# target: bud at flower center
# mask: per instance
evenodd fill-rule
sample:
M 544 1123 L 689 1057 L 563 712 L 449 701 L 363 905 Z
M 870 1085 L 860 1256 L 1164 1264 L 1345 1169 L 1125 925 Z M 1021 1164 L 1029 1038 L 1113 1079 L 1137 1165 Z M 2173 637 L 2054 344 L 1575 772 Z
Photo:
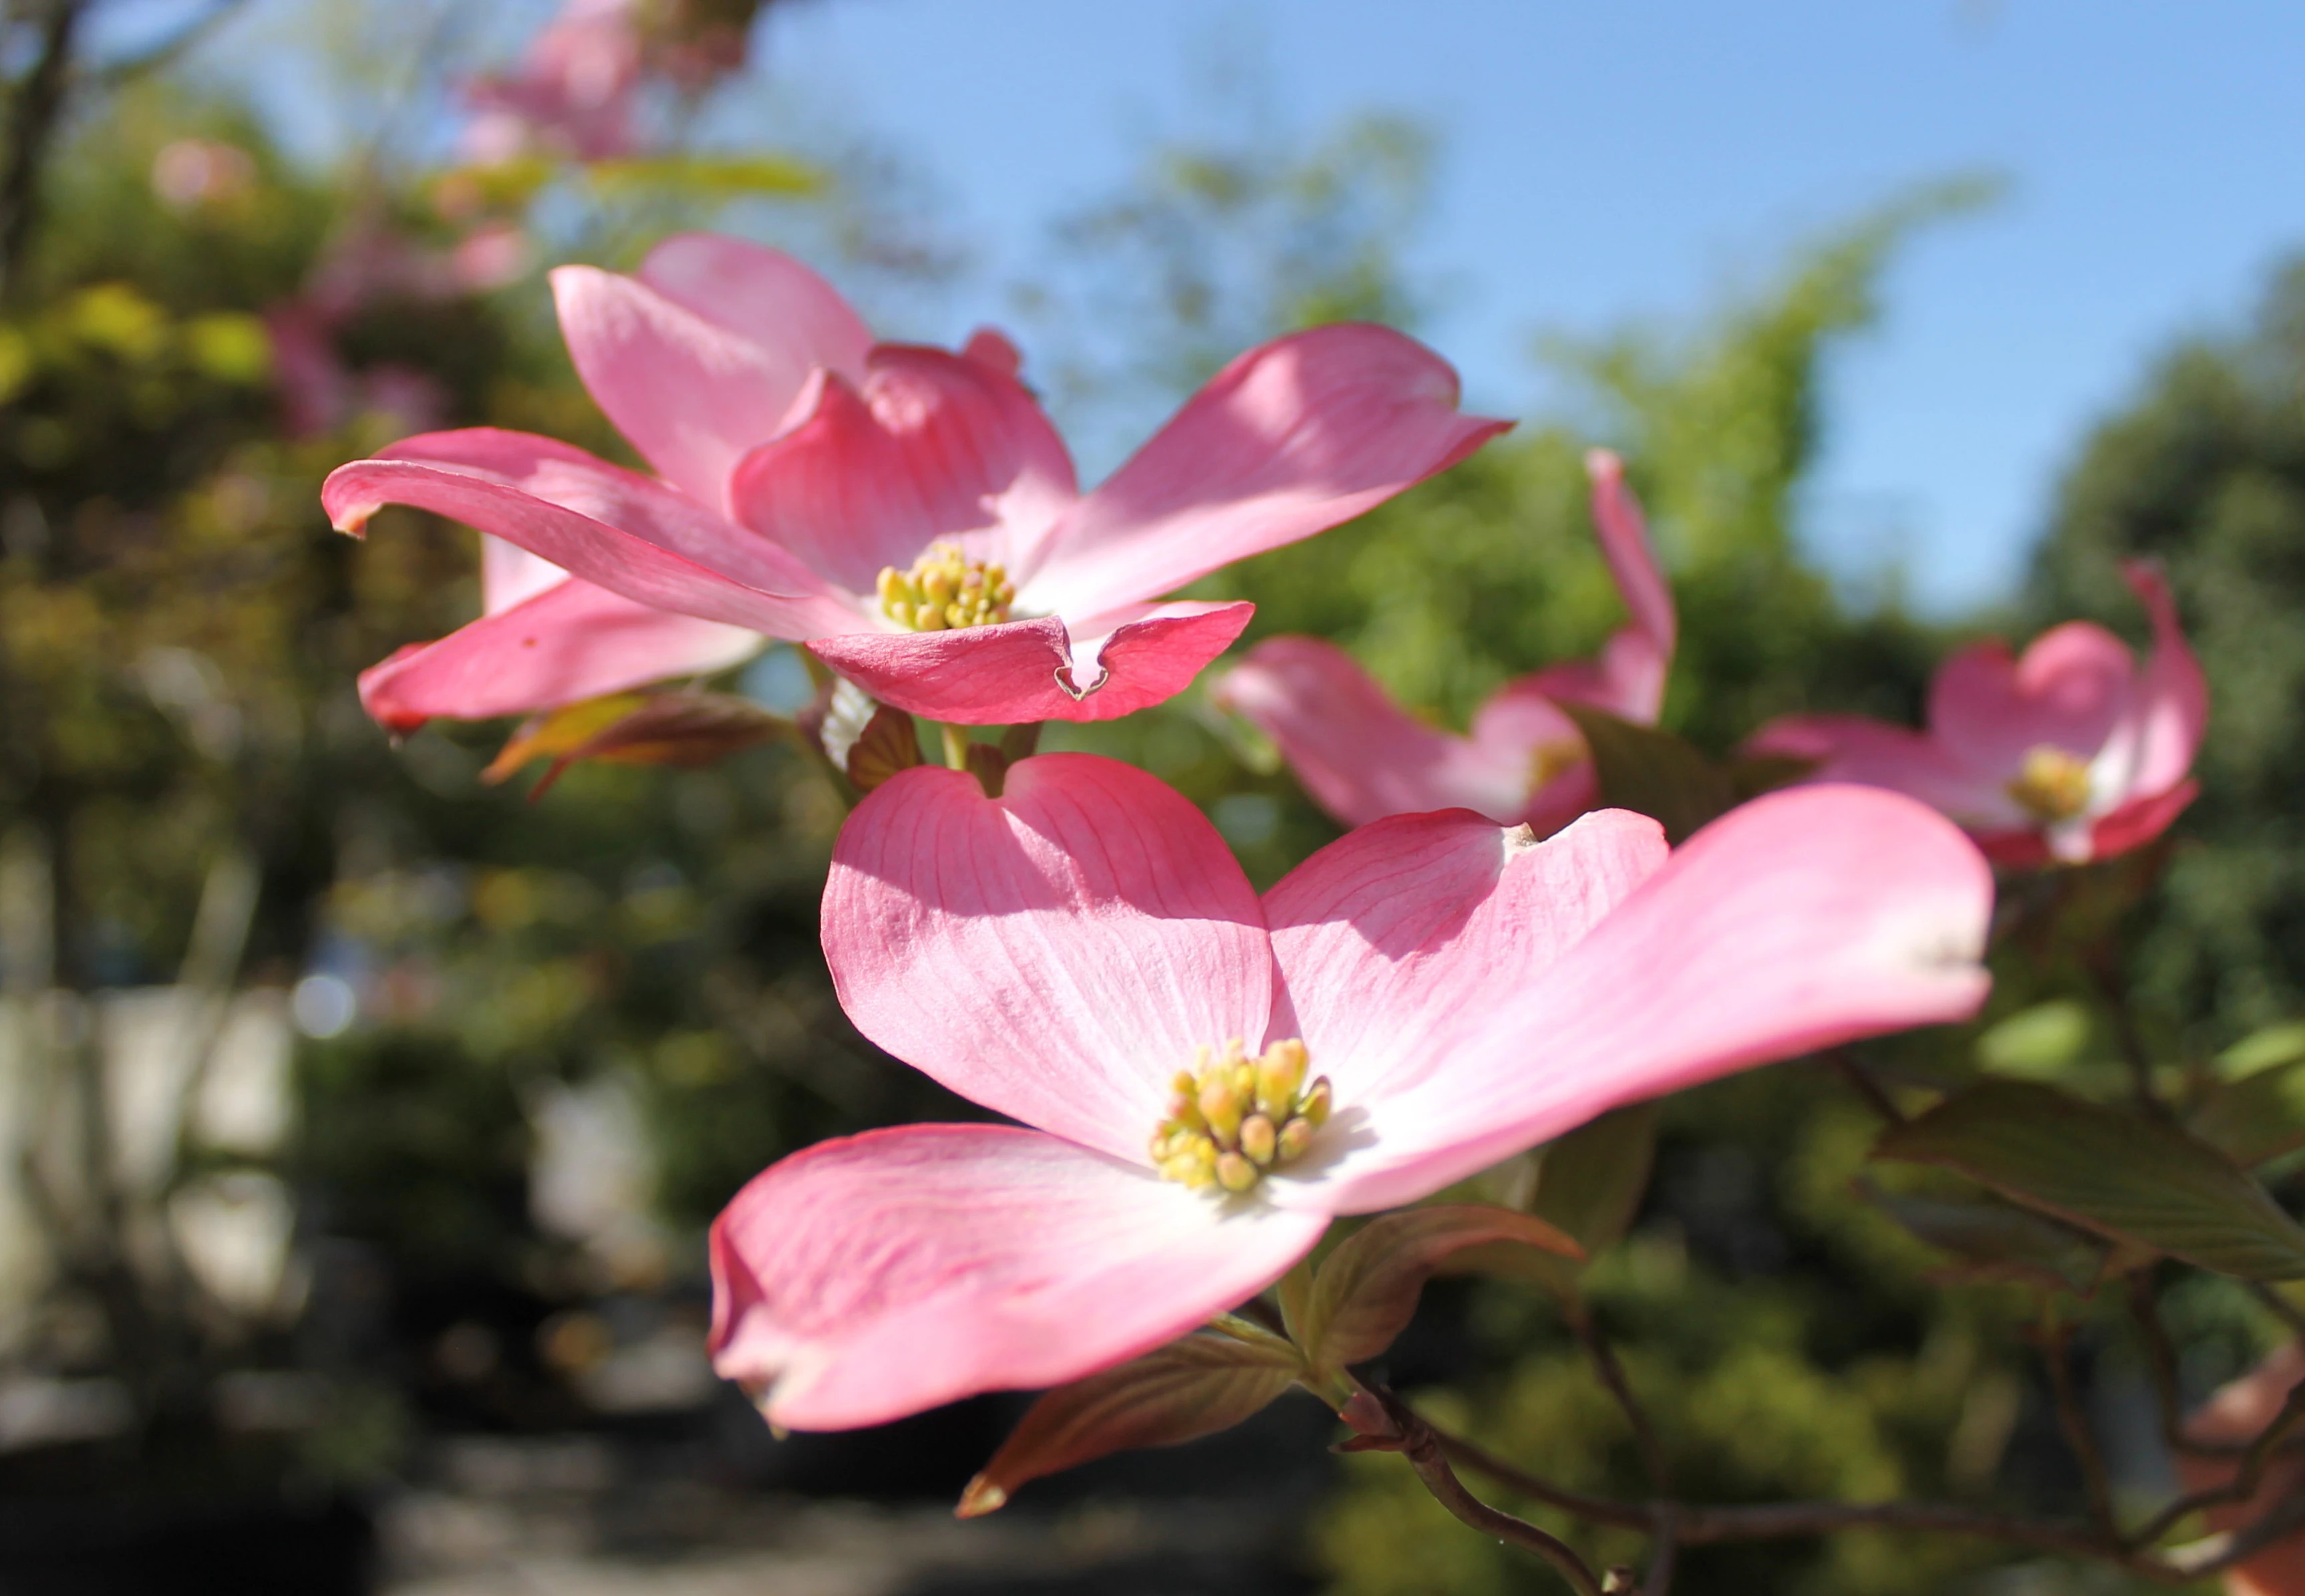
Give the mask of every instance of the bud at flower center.
M 1273 1041 L 1260 1056 L 1246 1056 L 1241 1040 L 1233 1038 L 1220 1052 L 1204 1046 L 1195 1048 L 1193 1067 L 1175 1075 L 1166 1116 L 1151 1139 L 1149 1153 L 1162 1176 L 1196 1189 L 1207 1186 L 1235 1193 L 1249 1191 L 1272 1168 L 1281 1167 L 1302 1154 L 1331 1110 L 1331 1089 L 1326 1076 L 1306 1081 L 1308 1054 L 1300 1040 Z
M 957 629 L 1006 622 L 1016 592 L 1001 565 L 968 558 L 957 545 L 940 540 L 919 556 L 907 573 L 884 566 L 876 580 L 882 612 L 906 628 L 916 632 Z
M 2071 819 L 2086 808 L 2091 786 L 2088 764 L 2069 751 L 2050 745 L 2038 745 L 2028 751 L 2019 775 L 2004 788 L 2012 799 L 2045 825 Z

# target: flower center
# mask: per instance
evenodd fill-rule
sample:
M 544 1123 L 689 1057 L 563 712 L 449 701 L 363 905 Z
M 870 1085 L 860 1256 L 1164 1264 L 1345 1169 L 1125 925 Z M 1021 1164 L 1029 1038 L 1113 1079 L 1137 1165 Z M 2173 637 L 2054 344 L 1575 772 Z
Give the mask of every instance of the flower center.
M 2085 809 L 2089 794 L 2089 768 L 2086 762 L 2066 751 L 2050 745 L 2038 745 L 2028 751 L 2019 774 L 2004 789 L 2017 803 L 2043 823 L 2053 824 L 2072 819 Z
M 900 625 L 915 632 L 965 628 L 1006 622 L 1016 592 L 1001 565 L 968 558 L 957 545 L 940 540 L 918 557 L 908 572 L 899 572 L 894 566 L 883 567 L 876 580 L 882 611 Z
M 1235 1194 L 1251 1190 L 1267 1172 L 1300 1156 L 1331 1110 L 1331 1089 L 1326 1076 L 1306 1081 L 1309 1054 L 1300 1040 L 1272 1042 L 1260 1056 L 1246 1056 L 1240 1039 L 1232 1039 L 1220 1053 L 1205 1046 L 1195 1048 L 1193 1067 L 1175 1075 L 1166 1116 L 1150 1141 L 1150 1155 L 1162 1176 L 1196 1189 L 1212 1185 Z
M 1553 739 L 1538 743 L 1532 751 L 1529 760 L 1528 791 L 1532 796 L 1551 785 L 1554 780 L 1586 760 L 1588 752 L 1580 739 Z

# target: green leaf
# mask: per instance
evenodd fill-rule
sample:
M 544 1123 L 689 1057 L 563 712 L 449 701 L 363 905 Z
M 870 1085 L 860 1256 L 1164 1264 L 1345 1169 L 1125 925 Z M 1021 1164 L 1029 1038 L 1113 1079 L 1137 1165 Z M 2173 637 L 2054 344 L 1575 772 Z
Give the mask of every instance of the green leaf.
M 2238 1080 L 2278 1065 L 2305 1059 L 2305 1021 L 2288 1021 L 2258 1030 L 2227 1049 L 2216 1060 L 2219 1074 L 2229 1080 Z
M 1620 1240 L 1635 1218 L 1653 1167 L 1658 1106 L 1651 1101 L 1615 1109 L 1543 1148 L 1535 1192 L 1526 1205 L 1528 1210 L 1577 1241 L 1587 1260 Z M 1508 1242 L 1469 1249 L 1449 1261 L 1448 1269 L 1529 1279 L 1563 1295 L 1573 1295 L 1582 1272 L 1582 1261 Z
M 1121 1450 L 1179 1444 L 1230 1428 L 1255 1414 L 1278 1397 L 1306 1371 L 1297 1350 L 1287 1341 L 1233 1320 L 1224 1320 L 1126 1363 L 1044 1394 L 964 1492 L 957 1512 L 963 1517 L 978 1516 L 999 1509 L 1024 1482 Z
M 2187 1128 L 2242 1167 L 2256 1166 L 2305 1145 L 2305 1068 L 2294 1065 L 2267 1069 L 2216 1085 L 2189 1117 Z
M 2045 1078 L 2059 1074 L 2079 1059 L 2090 1037 L 2090 1015 L 2086 1006 L 2069 998 L 2038 1004 L 2009 1015 L 1986 1031 L 1975 1042 L 1978 1061 L 1999 1074 L 2029 1079 Z
M 1605 803 L 1651 816 L 1664 827 L 1669 841 L 1677 845 L 1694 831 L 1735 805 L 1738 796 L 1730 775 L 1682 738 L 1656 728 L 1636 725 L 1594 708 L 1563 700 L 1558 706 L 1577 723 L 1593 756 L 1600 791 Z
M 1506 1209 L 1480 1205 L 1450 1205 L 1411 1210 L 1375 1218 L 1338 1246 L 1319 1267 L 1301 1320 L 1291 1327 L 1317 1371 L 1334 1371 L 1374 1356 L 1388 1347 L 1413 1316 L 1423 1285 L 1453 1254 L 1478 1245 L 1510 1243 L 1572 1257 L 1582 1256 L 1576 1241 L 1544 1219 Z
M 2086 1295 L 2102 1277 L 2109 1249 L 2103 1241 L 2062 1223 L 1990 1197 L 1954 1199 L 1891 1194 L 1861 1182 L 1858 1188 L 1877 1207 L 1920 1241 L 1954 1256 L 1960 1263 L 1944 1272 L 1966 1280 L 2010 1282 Z
M 1967 1091 L 1883 1134 L 1875 1149 L 1875 1157 L 1948 1167 L 1978 1179 L 2013 1201 L 2122 1242 L 2142 1245 L 2214 1271 L 2261 1280 L 2305 1278 L 2305 1234 L 2264 1190 L 2211 1145 L 2175 1126 L 2080 1099 L 2042 1085 L 1995 1081 Z
M 644 187 L 686 191 L 718 196 L 761 195 L 804 197 L 819 193 L 826 185 L 825 175 L 819 167 L 795 158 L 768 155 L 721 157 L 675 155 L 619 158 L 591 163 L 586 169 L 595 183 L 606 188 Z

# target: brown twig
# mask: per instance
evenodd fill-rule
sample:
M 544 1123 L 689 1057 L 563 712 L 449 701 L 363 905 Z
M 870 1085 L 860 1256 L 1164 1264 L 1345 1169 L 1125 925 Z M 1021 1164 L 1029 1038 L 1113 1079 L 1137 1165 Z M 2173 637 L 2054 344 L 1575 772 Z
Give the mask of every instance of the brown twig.
M 1888 1092 L 1860 1060 L 1846 1048 L 1835 1048 L 1823 1055 L 1832 1066 L 1867 1103 L 1887 1124 L 1892 1125 L 1903 1123 L 1907 1117 Z
M 89 0 L 48 0 L 33 62 L 18 81 L 7 112 L 5 168 L 0 172 L 0 296 L 13 293 L 38 208 L 41 172 L 65 101 L 77 29 Z
M 1654 1425 L 1633 1389 L 1612 1344 L 1584 1303 L 1571 1304 L 1566 1318 L 1585 1347 L 1604 1388 L 1608 1390 L 1626 1419 L 1654 1491 L 1662 1503 L 1669 1504 L 1674 1491 L 1667 1456 Z M 1668 1596 L 1675 1558 L 1675 1527 L 1669 1507 L 1662 1507 L 1654 1515 L 1649 1571 L 1640 1588 L 1642 1596 Z
M 1460 1521 L 1480 1532 L 1523 1547 L 1545 1559 L 1580 1596 L 1604 1596 L 1601 1581 L 1571 1548 L 1543 1529 L 1484 1504 L 1465 1488 L 1450 1466 L 1437 1432 L 1387 1388 L 1367 1385 L 1345 1405 L 1340 1414 L 1358 1432 L 1339 1449 L 1397 1451 L 1407 1458 L 1431 1495 Z
M 2224 1484 L 2202 1489 L 2177 1498 L 2126 1539 L 2131 1547 L 2150 1547 L 2192 1513 L 2209 1507 L 2246 1502 L 2255 1496 L 2262 1481 L 2264 1472 L 2286 1434 L 2305 1413 L 2305 1383 L 2292 1388 L 2282 1407 L 2262 1430 L 2248 1444 L 2232 1479 Z
M 2054 1554 L 2105 1562 L 2157 1583 L 2183 1585 L 2243 1562 L 2267 1546 L 2305 1527 L 2305 1490 L 2298 1490 L 2247 1526 L 2156 1552 L 2128 1546 L 2090 1526 L 1954 1504 L 1901 1501 L 1866 1504 L 1807 1501 L 1741 1506 L 1701 1506 L 1678 1502 L 1638 1503 L 1587 1497 L 1563 1490 L 1459 1437 L 1435 1430 L 1421 1419 L 1448 1456 L 1519 1495 L 1559 1507 L 1591 1523 L 1654 1532 L 1661 1513 L 1671 1512 L 1679 1545 L 1696 1546 L 1815 1537 L 1858 1529 L 1971 1536 Z
M 2119 1539 L 2108 1474 L 2074 1384 L 2069 1354 L 2071 1335 L 2070 1326 L 2057 1324 L 2046 1327 L 2037 1337 L 2051 1387 L 2058 1425 L 2082 1474 L 2091 1520 L 2107 1538 Z
M 2197 1446 L 2185 1433 L 2175 1350 L 2159 1317 L 2156 1286 L 2150 1267 L 2133 1271 L 2127 1278 L 2129 1304 L 2139 1335 L 2155 1397 L 2158 1422 L 2164 1444 L 2173 1453 L 2196 1451 Z

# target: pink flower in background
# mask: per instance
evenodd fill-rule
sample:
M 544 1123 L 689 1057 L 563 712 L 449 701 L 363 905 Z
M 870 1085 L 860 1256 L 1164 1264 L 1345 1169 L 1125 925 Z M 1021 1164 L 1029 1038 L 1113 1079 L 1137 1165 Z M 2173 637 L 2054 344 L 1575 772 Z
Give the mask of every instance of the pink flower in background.
M 2161 834 L 2197 794 L 2189 772 L 2207 717 L 2207 683 L 2183 635 L 2165 578 L 2156 564 L 2132 560 L 2122 571 L 2151 617 L 2155 644 L 2141 668 L 2117 637 L 2090 622 L 2067 622 L 2041 635 L 2019 657 L 1996 640 L 1964 649 L 1941 666 L 1931 687 L 1926 733 L 1851 715 L 1801 716 L 1773 722 L 1749 741 L 1748 751 L 1816 760 L 1810 779 L 1864 782 L 1903 791 L 1944 811 L 1969 830 L 1991 857 L 2003 863 L 2082 862 L 2134 849 Z
M 524 233 L 506 224 L 478 227 L 448 251 L 431 249 L 371 218 L 356 224 L 330 242 L 298 295 L 268 307 L 263 314 L 271 346 L 274 381 L 281 397 L 284 429 L 298 441 L 323 435 L 362 413 L 379 413 L 410 432 L 437 427 L 447 412 L 447 397 L 433 378 L 408 365 L 387 361 L 355 370 L 338 352 L 342 330 L 364 310 L 386 301 L 438 302 L 499 287 L 526 271 L 530 248 Z
M 464 86 L 464 98 L 475 114 L 462 135 L 464 157 L 481 164 L 498 164 L 529 153 L 546 153 L 591 162 L 627 155 L 637 148 L 633 106 L 641 78 L 643 54 L 631 0 L 567 0 L 553 21 L 534 38 L 512 72 L 478 76 Z
M 1654 822 L 1620 810 L 1591 814 L 1545 843 L 1461 811 L 1382 820 L 1316 853 L 1260 900 L 1205 818 L 1148 774 L 1095 756 L 1054 753 L 1016 764 L 998 800 L 961 772 L 916 767 L 874 791 L 841 834 L 822 909 L 824 947 L 844 1008 L 872 1041 L 1018 1125 L 910 1125 L 824 1143 L 777 1163 L 740 1192 L 712 1231 L 715 1367 L 753 1389 L 771 1421 L 812 1430 L 872 1424 L 986 1388 L 1044 1387 L 1077 1378 L 1174 1338 L 1268 1286 L 1312 1247 L 1332 1218 L 1409 1203 L 1620 1103 L 1861 1034 L 1968 1016 L 1982 1000 L 1991 872 L 1955 827 L 1901 795 L 1844 786 L 1770 795 L 1731 813 L 1670 855 Z
M 1602 550 L 1632 617 L 1595 658 L 1559 665 L 1506 684 L 1479 709 L 1467 737 L 1442 732 L 1404 711 L 1344 650 L 1316 638 L 1284 635 L 1260 643 L 1216 686 L 1216 700 L 1266 732 L 1315 802 L 1348 826 L 1389 816 L 1462 806 L 1501 823 L 1525 822 L 1546 836 L 1598 802 L 1598 791 L 1582 736 L 1559 703 L 1584 703 L 1643 725 L 1655 722 L 1677 636 L 1675 610 L 1616 456 L 1597 449 L 1586 456 Z
M 2293 1343 L 2283 1346 L 2249 1373 L 2222 1388 L 2185 1422 L 2185 1436 L 2191 1441 L 2243 1447 L 2255 1440 L 2280 1413 L 2292 1388 L 2305 1377 L 2305 1354 Z M 2225 1596 L 2305 1596 L 2305 1531 L 2275 1542 L 2223 1575 Z M 2246 1525 L 2305 1485 L 2305 1465 L 2292 1455 L 2276 1454 L 2250 1500 L 2208 1508 L 2204 1515 L 2213 1532 L 2231 1531 Z M 2182 1488 L 2189 1492 L 2225 1485 L 2233 1479 L 2239 1465 L 2237 1458 L 2211 1458 L 2179 1451 L 2174 1457 Z
M 1080 494 L 1064 446 L 1018 378 L 1016 352 L 996 334 L 980 332 L 962 352 L 871 342 L 860 320 L 825 283 L 779 253 L 729 239 L 693 233 L 660 243 L 634 277 L 574 266 L 552 274 L 563 330 L 579 374 L 602 409 L 661 476 L 632 473 L 556 440 L 485 429 L 416 437 L 332 474 L 323 497 L 336 525 L 356 532 L 380 505 L 403 502 L 457 518 L 635 603 L 801 642 L 880 700 L 949 723 L 1107 719 L 1171 697 L 1239 634 L 1251 605 L 1154 600 L 1223 565 L 1336 525 L 1454 463 L 1507 424 L 1460 414 L 1451 369 L 1408 336 L 1367 324 L 1323 327 L 1273 341 L 1237 358 L 1101 488 Z M 383 709 L 385 714 L 481 714 L 445 692 Z M 532 649 L 529 627 L 494 627 L 460 648 Z M 486 672 L 471 658 L 457 680 L 476 683 Z

